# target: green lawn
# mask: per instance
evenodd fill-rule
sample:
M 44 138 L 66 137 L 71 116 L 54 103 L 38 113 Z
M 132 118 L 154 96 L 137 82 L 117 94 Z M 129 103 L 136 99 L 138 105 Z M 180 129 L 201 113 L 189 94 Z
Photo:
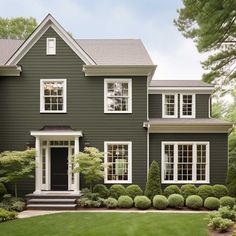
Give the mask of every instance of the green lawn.
M 206 215 L 204 214 L 189 214 L 157 213 L 78 213 L 70 212 L 72 213 L 61 213 L 43 216 L 40 216 L 6 222 L 0 224 L 0 235 L 5 236 L 38 236 L 36 235 L 44 236 L 48 235 L 67 236 L 75 235 L 94 236 L 123 236 L 127 235 L 136 236 L 144 236 L 148 235 L 163 236 L 207 236 L 207 223 L 204 219 Z

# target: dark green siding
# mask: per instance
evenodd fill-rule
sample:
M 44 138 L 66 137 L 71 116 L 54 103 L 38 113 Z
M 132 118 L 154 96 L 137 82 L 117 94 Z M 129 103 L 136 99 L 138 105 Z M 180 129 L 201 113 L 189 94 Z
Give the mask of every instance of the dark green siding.
M 196 118 L 208 118 L 209 116 L 209 100 L 210 94 L 196 94 Z M 149 94 L 149 117 L 152 118 L 162 118 L 162 95 L 160 94 Z M 178 94 L 178 112 L 179 110 L 178 116 L 180 116 L 180 97 Z
M 224 184 L 226 176 L 228 163 L 228 151 L 227 134 L 220 133 L 216 134 L 183 134 L 185 133 L 177 134 L 168 134 L 161 133 L 157 134 L 150 134 L 150 164 L 153 160 L 157 160 L 161 167 L 161 142 L 164 141 L 209 141 L 210 145 L 210 184 Z
M 0 78 L 0 99 L 1 121 L 0 125 L 1 135 L 0 150 L 24 149 L 27 142 L 31 142 L 35 139 L 29 135 L 31 130 L 37 130 L 46 125 L 68 125 L 77 130 L 81 130 L 83 133 L 82 143 L 87 142 L 103 151 L 104 145 L 104 141 L 132 141 L 133 151 L 132 155 L 133 159 L 133 170 L 132 175 L 134 183 L 144 186 L 146 179 L 146 161 L 147 157 L 146 138 L 146 130 L 143 126 L 143 121 L 147 120 L 147 102 L 146 77 L 133 77 L 132 84 L 133 88 L 132 92 L 133 110 L 132 114 L 104 114 L 104 77 L 85 77 L 82 71 L 83 62 L 55 32 L 51 27 L 22 59 L 19 64 L 23 67 L 23 72 L 20 78 Z M 40 79 L 47 79 L 50 78 L 67 78 L 67 114 L 40 114 Z M 56 37 L 57 53 L 55 56 L 46 56 L 46 37 Z M 28 192 L 33 191 L 34 187 L 31 181 L 26 181 L 20 188 Z

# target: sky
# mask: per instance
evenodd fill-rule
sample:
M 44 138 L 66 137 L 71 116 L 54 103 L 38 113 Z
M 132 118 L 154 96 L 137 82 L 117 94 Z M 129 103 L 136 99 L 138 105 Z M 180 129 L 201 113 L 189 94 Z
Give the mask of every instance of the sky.
M 203 55 L 199 54 L 192 40 L 184 38 L 174 25 L 173 21 L 177 16 L 177 10 L 183 5 L 181 0 L 82 0 L 0 0 L 0 17 L 16 17 L 20 16 L 27 17 L 35 17 L 39 24 L 47 14 L 51 13 L 62 26 L 68 31 L 72 33 L 75 38 L 140 38 L 143 42 L 149 53 L 154 63 L 157 67 L 154 79 L 187 79 L 191 80 L 200 79 L 203 72 L 200 62 L 204 59 Z

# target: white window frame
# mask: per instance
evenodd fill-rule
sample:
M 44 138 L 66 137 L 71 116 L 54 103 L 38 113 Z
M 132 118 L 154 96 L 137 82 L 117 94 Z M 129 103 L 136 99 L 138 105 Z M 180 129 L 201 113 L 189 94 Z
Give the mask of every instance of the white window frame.
M 178 94 L 176 93 L 163 93 L 162 96 L 162 118 L 178 118 Z M 176 114 L 172 115 L 166 115 L 165 112 L 165 96 L 167 96 L 168 95 L 174 95 L 174 113 Z
M 40 113 L 66 113 L 67 111 L 67 79 L 40 79 Z M 45 110 L 44 90 L 44 89 L 44 82 L 63 82 L 63 110 Z
M 196 95 L 192 93 L 181 93 L 180 96 L 180 118 L 195 118 L 196 114 Z M 188 95 L 192 96 L 192 115 L 184 115 L 183 112 L 183 97 L 184 95 Z
M 114 79 L 106 78 L 108 79 L 104 79 L 104 113 L 132 113 L 132 79 L 130 78 L 112 78 Z M 126 111 L 109 111 L 107 105 L 108 105 L 107 102 L 107 84 L 110 83 L 114 83 L 116 82 L 124 82 L 128 83 L 128 110 Z
M 108 183 L 112 184 L 121 183 L 125 184 L 126 183 L 132 183 L 132 142 L 130 141 L 105 141 L 104 144 L 104 162 L 105 166 L 104 171 L 105 176 L 104 177 L 104 183 Z M 107 162 L 108 146 L 109 144 L 126 145 L 128 145 L 128 180 L 108 180 L 107 175 L 107 169 L 108 169 L 106 165 L 107 165 L 108 161 Z
M 49 55 L 56 55 L 56 38 L 47 38 L 46 41 L 46 54 Z M 50 52 L 49 45 L 49 41 L 53 41 L 54 45 L 53 50 L 53 52 Z
M 162 181 L 160 181 L 164 184 L 179 184 L 192 183 L 201 184 L 205 183 L 206 184 L 210 183 L 210 143 L 207 141 L 197 141 L 191 142 L 193 141 L 187 142 L 166 141 L 165 141 L 160 144 L 162 145 L 161 158 L 162 162 L 161 167 L 161 177 Z M 193 145 L 193 163 L 192 176 L 192 180 L 183 181 L 179 181 L 178 178 L 178 172 L 177 174 L 178 168 L 177 169 L 178 161 L 178 145 L 184 145 L 186 144 Z M 206 145 L 206 180 L 204 181 L 199 181 L 198 182 L 196 173 L 197 161 L 197 153 L 196 149 L 197 145 Z M 174 145 L 174 179 L 172 180 L 165 180 L 165 175 L 164 177 L 165 171 L 165 145 Z

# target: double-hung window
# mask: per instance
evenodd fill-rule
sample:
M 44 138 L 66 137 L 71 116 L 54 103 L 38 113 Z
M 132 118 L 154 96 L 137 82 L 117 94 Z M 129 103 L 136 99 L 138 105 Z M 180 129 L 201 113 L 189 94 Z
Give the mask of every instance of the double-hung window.
M 132 142 L 105 142 L 104 145 L 104 150 L 105 156 L 104 160 L 105 164 L 105 183 L 131 183 L 132 181 Z
M 66 79 L 41 79 L 40 82 L 40 112 L 43 113 L 65 113 L 67 104 L 66 101 Z
M 162 183 L 209 183 L 209 142 L 162 142 Z
M 47 38 L 46 45 L 46 54 L 49 55 L 56 55 L 56 38 Z
M 132 113 L 132 79 L 105 79 L 104 82 L 104 112 L 107 113 Z
M 162 94 L 162 117 L 165 118 L 177 118 L 178 116 L 178 94 Z
M 183 118 L 195 118 L 195 94 L 180 94 L 180 117 Z

